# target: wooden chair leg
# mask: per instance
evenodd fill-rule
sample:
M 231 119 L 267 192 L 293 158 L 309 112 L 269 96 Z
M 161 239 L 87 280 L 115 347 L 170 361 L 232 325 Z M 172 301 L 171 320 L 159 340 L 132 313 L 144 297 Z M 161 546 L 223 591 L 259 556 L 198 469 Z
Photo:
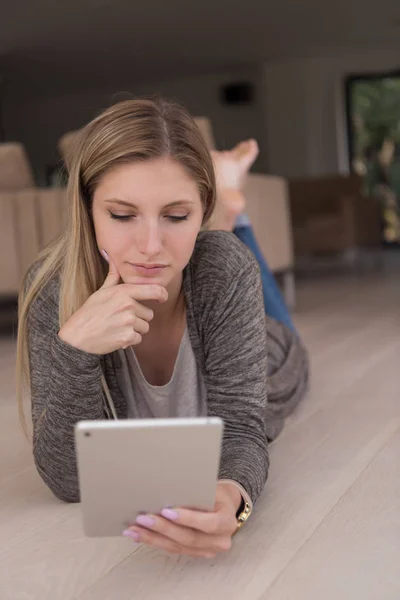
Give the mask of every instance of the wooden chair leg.
M 285 301 L 289 309 L 291 310 L 295 309 L 296 303 L 295 280 L 294 274 L 292 270 L 288 270 L 283 275 L 283 290 Z

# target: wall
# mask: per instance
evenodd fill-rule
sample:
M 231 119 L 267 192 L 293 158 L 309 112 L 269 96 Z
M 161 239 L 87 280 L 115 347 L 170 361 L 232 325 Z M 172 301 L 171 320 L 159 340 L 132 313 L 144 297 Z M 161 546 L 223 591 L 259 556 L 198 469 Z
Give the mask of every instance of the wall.
M 289 177 L 306 176 L 314 176 L 348 171 L 348 166 L 344 95 L 344 78 L 349 74 L 357 74 L 389 70 L 400 67 L 400 45 L 396 47 L 370 47 L 363 52 L 343 52 L 315 57 L 284 61 L 266 64 L 264 70 L 266 93 L 266 126 L 268 133 L 267 150 L 269 171 L 273 173 Z
M 229 147 L 244 138 L 257 137 L 261 150 L 255 169 L 262 171 L 266 166 L 266 139 L 264 115 L 265 102 L 263 85 L 264 79 L 261 68 L 249 67 L 232 71 L 173 80 L 133 85 L 124 81 L 109 90 L 84 90 L 54 95 L 39 96 L 32 93 L 29 97 L 14 95 L 10 89 L 4 99 L 4 117 L 6 140 L 19 140 L 25 144 L 33 165 L 38 181 L 42 183 L 45 179 L 46 166 L 58 162 L 57 141 L 64 132 L 80 127 L 102 109 L 117 101 L 133 95 L 152 94 L 156 93 L 179 101 L 186 105 L 194 116 L 208 116 L 212 120 L 217 144 L 220 148 Z M 221 104 L 219 94 L 220 86 L 233 81 L 250 81 L 256 88 L 256 99 L 252 105 L 228 106 Z

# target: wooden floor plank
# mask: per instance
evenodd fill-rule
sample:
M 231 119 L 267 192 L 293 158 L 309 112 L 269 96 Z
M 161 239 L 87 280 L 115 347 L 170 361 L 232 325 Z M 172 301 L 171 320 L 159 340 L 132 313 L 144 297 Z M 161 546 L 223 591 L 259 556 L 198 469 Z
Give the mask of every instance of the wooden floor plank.
M 398 600 L 400 596 L 400 571 L 399 567 L 400 547 L 400 434 L 398 430 L 349 489 L 312 536 L 302 547 L 282 574 L 258 600 L 291 600 L 296 589 L 296 600 L 357 600 Z

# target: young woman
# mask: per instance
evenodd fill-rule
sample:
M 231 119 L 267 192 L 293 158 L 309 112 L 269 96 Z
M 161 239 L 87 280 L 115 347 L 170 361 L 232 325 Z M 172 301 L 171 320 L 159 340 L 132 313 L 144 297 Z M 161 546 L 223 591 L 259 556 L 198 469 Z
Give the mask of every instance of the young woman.
M 214 513 L 203 513 L 180 508 L 142 517 L 123 534 L 169 552 L 208 557 L 230 548 L 232 536 L 248 513 L 264 486 L 268 471 L 268 440 L 273 439 L 304 390 L 307 377 L 304 352 L 295 335 L 283 325 L 265 317 L 259 268 L 251 252 L 228 231 L 204 231 L 215 207 L 216 185 L 212 160 L 197 127 L 184 108 L 159 100 L 132 100 L 112 106 L 84 128 L 69 169 L 70 218 L 64 234 L 41 254 L 27 274 L 20 297 L 17 369 L 20 402 L 23 382 L 28 382 L 32 402 L 33 452 L 38 472 L 56 496 L 66 501 L 79 501 L 79 494 L 73 430 L 76 422 L 85 419 L 219 415 L 224 420 L 225 429 Z M 267 364 L 267 329 L 274 340 Z M 267 409 L 267 382 L 272 401 Z

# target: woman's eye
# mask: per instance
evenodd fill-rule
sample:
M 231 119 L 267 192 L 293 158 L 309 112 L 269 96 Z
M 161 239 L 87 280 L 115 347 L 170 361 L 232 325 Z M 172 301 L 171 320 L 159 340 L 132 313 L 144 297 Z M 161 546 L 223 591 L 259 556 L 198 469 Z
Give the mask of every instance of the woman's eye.
M 169 215 L 167 218 L 172 222 L 179 222 L 184 221 L 188 219 L 188 215 L 181 216 L 177 216 Z
M 110 216 L 112 219 L 121 220 L 128 220 L 135 216 L 133 215 L 117 215 L 109 211 Z
M 131 219 L 135 218 L 136 215 L 115 215 L 117 214 L 110 212 L 112 211 L 108 211 L 112 219 L 123 221 L 127 221 Z M 181 216 L 171 215 L 167 215 L 166 218 L 170 221 L 175 223 L 187 220 L 188 216 L 188 214 L 186 215 Z

